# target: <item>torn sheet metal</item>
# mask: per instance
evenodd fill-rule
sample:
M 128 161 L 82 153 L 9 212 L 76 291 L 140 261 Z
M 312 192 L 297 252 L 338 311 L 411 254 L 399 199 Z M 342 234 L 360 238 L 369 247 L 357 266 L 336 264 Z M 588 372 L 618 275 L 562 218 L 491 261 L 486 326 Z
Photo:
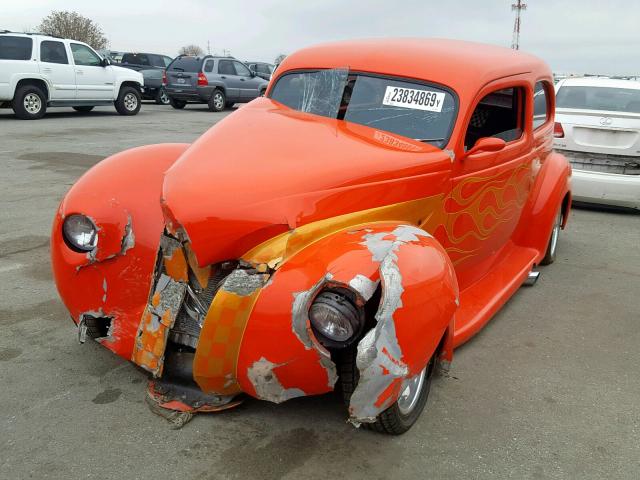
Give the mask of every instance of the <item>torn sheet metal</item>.
M 181 243 L 177 240 L 164 234 L 161 238 L 161 245 L 162 259 L 165 271 L 168 276 L 177 281 L 188 283 L 188 266 L 186 257 Z
M 185 295 L 186 284 L 174 280 L 163 273 L 158 280 L 150 302 L 146 307 L 136 335 L 132 357 L 132 361 L 151 373 L 157 378 L 162 375 L 164 353 L 169 331 L 173 326 Z
M 254 388 L 258 398 L 276 403 L 280 403 L 296 397 L 305 396 L 305 392 L 298 388 L 284 388 L 280 382 L 274 370 L 281 365 L 273 363 L 262 356 L 258 361 L 254 362 L 248 369 L 247 376 Z
M 377 322 L 375 327 L 368 332 L 358 344 L 356 362 L 360 375 L 358 384 L 351 397 L 349 409 L 352 423 L 375 422 L 376 417 L 397 399 L 402 381 L 409 373 L 408 367 L 403 361 L 403 355 L 396 334 L 394 314 L 402 305 L 402 295 L 404 291 L 402 276 L 397 264 L 397 252 L 405 243 L 418 241 L 420 237 L 431 237 L 427 232 L 412 226 L 399 226 L 391 232 L 367 233 L 363 236 L 363 243 L 371 253 L 373 260 L 380 263 L 379 268 L 382 285 L 382 296 L 380 305 L 375 317 Z
M 226 292 L 233 293 L 239 296 L 248 296 L 264 286 L 269 278 L 269 274 L 263 273 L 257 273 L 256 271 L 239 268 L 235 270 L 227 276 L 222 285 L 221 289 Z
M 118 229 L 118 225 L 105 224 L 101 224 L 91 217 L 87 216 L 94 224 L 98 232 L 98 244 L 96 248 L 86 253 L 87 263 L 76 266 L 76 270 L 98 262 L 106 261 L 120 256 L 124 256 L 129 250 L 135 247 L 135 235 L 133 229 L 131 214 L 127 214 L 127 220 L 121 235 L 119 243 L 112 241 L 104 241 L 115 235 Z
M 328 350 L 317 341 L 311 331 L 311 326 L 308 314 L 309 310 L 314 299 L 320 291 L 332 278 L 332 274 L 328 273 L 323 277 L 310 289 L 303 292 L 294 293 L 294 299 L 292 309 L 292 328 L 293 332 L 308 350 L 314 349 L 318 352 L 320 365 L 323 367 L 327 374 L 327 378 L 328 386 L 333 389 L 338 377 L 335 363 L 331 360 L 331 356 Z
M 375 292 L 379 284 L 378 280 L 374 281 L 367 277 L 361 274 L 357 274 L 349 283 L 349 286 L 360 295 L 365 302 L 371 298 Z

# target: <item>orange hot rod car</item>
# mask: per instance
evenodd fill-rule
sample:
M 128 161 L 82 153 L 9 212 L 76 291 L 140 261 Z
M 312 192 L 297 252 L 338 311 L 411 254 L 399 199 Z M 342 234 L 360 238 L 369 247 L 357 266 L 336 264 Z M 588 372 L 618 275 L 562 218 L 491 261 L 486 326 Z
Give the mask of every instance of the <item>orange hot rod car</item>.
M 222 120 L 192 144 L 162 144 L 131 149 L 104 160 L 87 172 L 69 191 L 56 214 L 52 234 L 52 262 L 58 290 L 78 327 L 81 342 L 88 336 L 152 374 L 146 398 L 154 410 L 181 426 L 194 412 L 222 410 L 240 403 L 243 394 L 274 402 L 342 389 L 351 421 L 394 435 L 408 430 L 424 409 L 434 368 L 450 364 L 454 348 L 473 336 L 524 282 L 535 277 L 534 267 L 554 261 L 559 231 L 566 223 L 571 203 L 569 163 L 551 149 L 554 120 L 554 93 L 550 68 L 534 56 L 498 47 L 448 40 L 386 39 L 343 42 L 307 48 L 291 55 L 279 66 L 266 94 Z

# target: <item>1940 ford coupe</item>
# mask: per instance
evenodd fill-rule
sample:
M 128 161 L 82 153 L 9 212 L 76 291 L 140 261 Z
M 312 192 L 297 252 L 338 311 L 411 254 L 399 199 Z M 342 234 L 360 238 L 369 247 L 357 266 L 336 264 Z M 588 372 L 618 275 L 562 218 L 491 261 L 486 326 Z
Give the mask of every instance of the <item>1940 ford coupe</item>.
M 104 160 L 87 172 L 67 193 L 56 214 L 52 234 L 52 260 L 58 291 L 79 328 L 80 341 L 88 337 L 151 373 L 147 399 L 154 410 L 181 426 L 195 412 L 222 410 L 237 405 L 244 394 L 274 402 L 342 389 L 352 423 L 395 435 L 412 427 L 425 405 L 434 368 L 448 366 L 455 348 L 475 335 L 519 287 L 537 276 L 534 267 L 554 261 L 559 233 L 566 223 L 571 203 L 569 163 L 551 149 L 554 120 L 554 93 L 550 69 L 536 57 L 503 48 L 457 41 L 414 39 L 382 39 L 335 43 L 308 48 L 291 55 L 278 68 L 265 95 L 223 119 L 192 144 L 160 144 L 131 149 Z

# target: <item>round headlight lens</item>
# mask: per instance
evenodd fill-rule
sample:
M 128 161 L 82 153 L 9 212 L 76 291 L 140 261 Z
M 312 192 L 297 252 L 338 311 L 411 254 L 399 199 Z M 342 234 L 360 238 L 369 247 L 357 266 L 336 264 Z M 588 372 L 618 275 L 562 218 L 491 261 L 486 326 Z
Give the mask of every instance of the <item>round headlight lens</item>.
M 93 222 L 86 216 L 78 214 L 68 216 L 64 221 L 63 226 L 63 236 L 69 247 L 77 251 L 85 252 L 92 251 L 97 245 L 98 238 L 97 235 L 97 229 Z
M 362 330 L 364 323 L 362 316 L 357 308 L 349 298 L 337 292 L 329 291 L 324 291 L 319 294 L 314 301 L 310 309 L 309 314 L 311 325 L 321 343 L 328 347 L 344 347 L 350 344 Z

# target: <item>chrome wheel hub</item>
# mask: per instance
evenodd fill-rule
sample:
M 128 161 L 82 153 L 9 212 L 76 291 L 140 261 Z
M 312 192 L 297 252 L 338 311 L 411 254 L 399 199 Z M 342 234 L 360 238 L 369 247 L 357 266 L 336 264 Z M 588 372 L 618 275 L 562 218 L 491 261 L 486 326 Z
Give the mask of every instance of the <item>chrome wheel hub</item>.
M 224 103 L 223 96 L 220 94 L 216 94 L 214 97 L 214 105 L 216 108 L 217 109 L 221 109 L 224 107 Z
M 404 415 L 410 414 L 415 408 L 417 404 L 425 382 L 425 379 L 428 366 L 418 374 L 413 377 L 404 380 L 401 388 L 401 392 L 397 402 L 400 413 Z
M 160 94 L 160 99 L 163 104 L 168 104 L 169 102 L 169 98 L 164 90 L 165 89 L 163 89 Z
M 42 108 L 42 100 L 37 94 L 32 93 L 25 95 L 24 99 L 23 104 L 26 111 L 31 114 L 35 114 L 39 113 Z
M 127 93 L 124 98 L 123 101 L 125 107 L 128 111 L 132 111 L 136 109 L 138 104 L 137 96 L 132 93 Z

